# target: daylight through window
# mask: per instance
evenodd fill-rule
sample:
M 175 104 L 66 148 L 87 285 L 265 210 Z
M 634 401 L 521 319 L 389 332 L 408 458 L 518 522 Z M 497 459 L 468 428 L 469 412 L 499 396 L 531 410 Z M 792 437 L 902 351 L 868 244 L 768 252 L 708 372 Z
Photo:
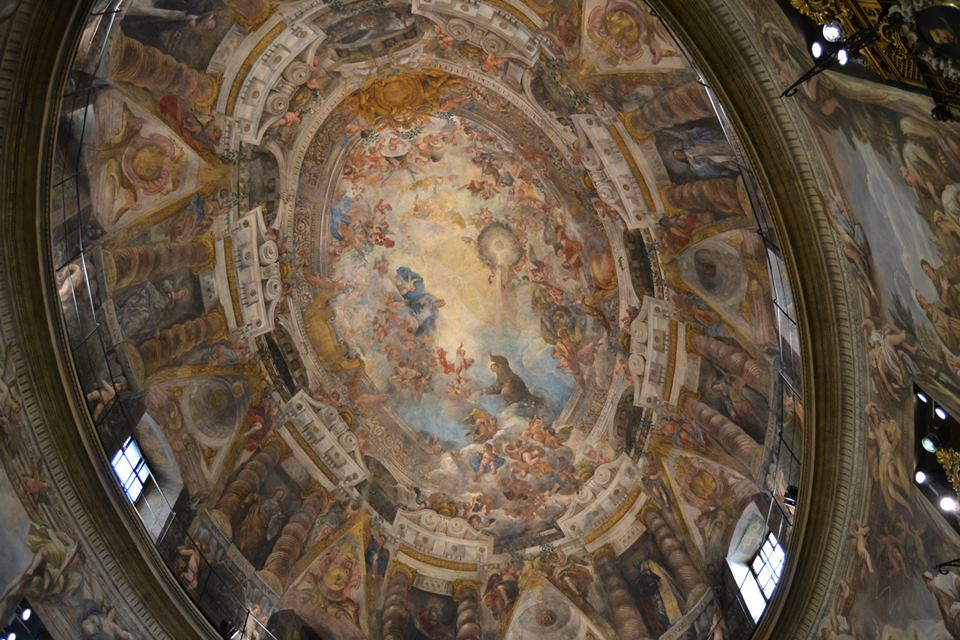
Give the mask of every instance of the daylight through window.
M 739 586 L 741 596 L 755 622 L 759 621 L 776 588 L 780 578 L 785 560 L 785 553 L 774 534 L 770 532 L 763 544 L 747 565 L 730 565 Z
M 135 503 L 141 495 L 144 486 L 150 476 L 150 472 L 136 442 L 129 436 L 114 456 L 112 460 L 112 465 L 117 477 L 130 501 Z

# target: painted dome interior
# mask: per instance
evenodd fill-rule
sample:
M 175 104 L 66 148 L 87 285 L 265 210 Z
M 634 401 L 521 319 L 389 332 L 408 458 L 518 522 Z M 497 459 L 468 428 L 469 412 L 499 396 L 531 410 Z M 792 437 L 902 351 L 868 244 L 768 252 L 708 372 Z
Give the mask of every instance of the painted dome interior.
M 227 618 L 252 638 L 656 638 L 741 637 L 729 598 L 731 564 L 744 567 L 772 528 L 786 549 L 794 510 L 788 487 L 798 484 L 803 413 L 796 327 L 775 240 L 737 148 L 686 53 L 644 3 L 603 0 L 526 1 L 134 0 L 90 21 L 78 53 L 61 117 L 51 223 L 54 268 L 78 377 L 107 457 L 136 443 L 150 470 L 134 502 L 145 529 L 189 596 L 214 623 Z

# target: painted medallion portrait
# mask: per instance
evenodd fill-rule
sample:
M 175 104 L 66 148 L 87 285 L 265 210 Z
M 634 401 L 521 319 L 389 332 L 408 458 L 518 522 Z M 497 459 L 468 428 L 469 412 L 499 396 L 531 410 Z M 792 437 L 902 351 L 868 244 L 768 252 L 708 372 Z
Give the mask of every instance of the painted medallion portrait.
M 920 36 L 934 51 L 938 55 L 954 59 L 960 60 L 960 3 L 952 2 L 939 2 L 918 12 L 916 22 L 917 31 Z

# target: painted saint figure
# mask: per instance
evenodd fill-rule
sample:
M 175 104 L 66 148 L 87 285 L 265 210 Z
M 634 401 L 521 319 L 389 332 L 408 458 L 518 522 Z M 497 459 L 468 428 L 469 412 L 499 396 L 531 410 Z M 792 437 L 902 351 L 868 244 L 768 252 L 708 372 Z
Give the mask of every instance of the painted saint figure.
M 489 354 L 490 363 L 489 368 L 496 378 L 496 382 L 488 387 L 484 392 L 488 395 L 501 395 L 507 405 L 524 402 L 540 405 L 544 400 L 530 392 L 526 384 L 520 376 L 513 371 L 506 357 Z
M 250 557 L 264 541 L 274 538 L 279 532 L 283 518 L 283 500 L 286 494 L 284 488 L 277 488 L 270 498 L 254 494 L 248 498 L 247 503 L 249 507 L 234 540 L 237 546 L 244 555 Z
M 915 295 L 917 302 L 926 315 L 935 332 L 942 342 L 944 347 L 954 354 L 960 353 L 960 319 L 952 316 L 944 307 L 942 302 L 930 302 L 920 291 L 916 291 Z

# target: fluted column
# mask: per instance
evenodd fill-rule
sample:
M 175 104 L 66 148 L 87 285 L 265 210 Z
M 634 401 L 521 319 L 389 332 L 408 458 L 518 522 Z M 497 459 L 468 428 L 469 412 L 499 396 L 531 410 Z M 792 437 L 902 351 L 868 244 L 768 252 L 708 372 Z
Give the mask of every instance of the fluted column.
M 593 558 L 594 565 L 598 576 L 607 596 L 607 602 L 612 613 L 614 626 L 621 640 L 644 640 L 650 638 L 650 633 L 646 626 L 633 598 L 616 564 L 616 557 L 611 547 L 604 547 L 596 552 Z
M 476 583 L 467 581 L 456 581 L 453 587 L 453 599 L 457 604 L 456 640 L 481 640 L 482 634 L 480 623 L 479 602 L 480 585 Z
M 627 127 L 636 136 L 649 135 L 658 130 L 670 128 L 677 125 L 698 120 L 716 115 L 704 88 L 698 82 L 690 82 L 665 92 L 650 100 L 625 116 Z
M 116 80 L 132 84 L 147 90 L 159 98 L 168 95 L 178 95 L 189 99 L 195 109 L 209 109 L 215 100 L 218 92 L 218 79 L 213 75 L 193 69 L 160 50 L 129 37 L 121 32 L 116 35 L 110 57 L 110 74 Z
M 235 479 L 227 485 L 215 508 L 214 516 L 225 530 L 228 538 L 232 538 L 232 533 L 241 515 L 240 511 L 245 500 L 248 496 L 258 491 L 270 472 L 277 466 L 288 450 L 282 439 L 274 435 L 268 438 L 264 444 L 246 463 Z
M 265 562 L 261 576 L 275 587 L 278 593 L 282 590 L 291 569 L 294 564 L 300 557 L 316 519 L 330 503 L 329 493 L 319 484 L 313 483 L 301 495 L 303 501 L 298 511 L 292 515 L 285 525 Z
M 104 250 L 102 254 L 105 280 L 109 291 L 118 291 L 176 271 L 189 268 L 197 271 L 214 266 L 215 256 L 215 248 L 212 236 L 202 236 L 191 241 L 178 243 L 155 243 Z
M 716 178 L 693 181 L 689 183 L 667 185 L 663 187 L 663 192 L 667 202 L 673 208 L 687 212 L 700 213 L 712 213 L 721 212 L 735 214 L 743 214 L 744 210 L 741 198 L 743 188 L 739 178 Z
M 740 427 L 725 416 L 702 402 L 688 396 L 684 403 L 684 409 L 690 418 L 707 431 L 710 436 L 719 442 L 725 450 L 749 469 L 753 467 L 754 462 L 762 450 L 757 442 Z
M 218 306 L 215 309 L 198 318 L 173 325 L 158 332 L 157 336 L 146 340 L 135 346 L 126 345 L 125 350 L 129 361 L 141 381 L 145 381 L 152 375 L 165 366 L 175 363 L 179 358 L 196 348 L 209 342 L 226 339 L 229 335 L 228 325 L 222 308 Z
M 737 347 L 717 339 L 701 334 L 693 334 L 692 345 L 697 353 L 711 361 L 725 372 L 741 379 L 752 388 L 765 395 L 767 394 L 767 367 L 759 361 L 751 357 L 748 353 Z
M 394 564 L 387 579 L 387 588 L 381 618 L 381 640 L 403 640 L 405 636 L 405 629 L 409 616 L 409 609 L 407 599 L 407 594 L 415 579 L 415 573 L 413 569 L 401 564 Z
M 642 516 L 643 522 L 653 536 L 658 547 L 677 583 L 686 601 L 685 612 L 692 603 L 690 599 L 699 597 L 707 587 L 705 577 L 690 557 L 683 542 L 679 539 L 660 512 L 655 509 L 647 509 Z

